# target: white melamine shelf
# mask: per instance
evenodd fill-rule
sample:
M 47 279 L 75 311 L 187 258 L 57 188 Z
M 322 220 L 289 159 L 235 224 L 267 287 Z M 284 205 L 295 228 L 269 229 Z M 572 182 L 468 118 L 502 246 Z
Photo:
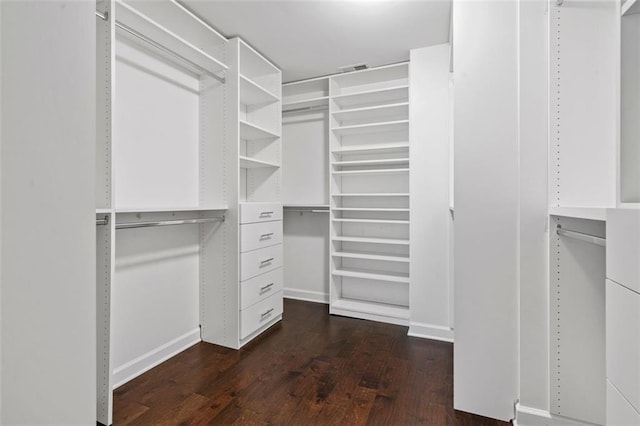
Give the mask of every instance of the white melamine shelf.
M 139 208 L 116 208 L 114 212 L 118 214 L 135 213 L 160 213 L 183 212 L 190 212 L 213 211 L 223 211 L 228 209 L 228 206 L 224 205 L 224 206 L 196 207 L 172 207 L 150 208 L 145 207 Z
M 369 119 L 376 119 L 392 117 L 408 117 L 409 109 L 409 102 L 403 102 L 399 103 L 378 106 L 366 107 L 349 109 L 345 109 L 333 112 L 333 116 L 340 121 L 364 120 Z
M 395 256 L 382 254 L 375 252 L 369 252 L 341 251 L 337 251 L 332 253 L 332 256 L 336 257 L 369 260 L 390 261 L 394 262 L 409 263 L 409 257 L 405 256 Z
M 277 164 L 251 158 L 249 157 L 241 156 L 239 157 L 240 167 L 247 169 L 260 168 L 277 168 L 281 167 Z
M 606 221 L 606 208 L 577 207 L 553 207 L 553 206 L 549 208 L 549 214 L 555 216 L 569 217 L 583 219 L 602 221 Z
M 409 245 L 409 240 L 401 239 L 378 238 L 366 237 L 336 236 L 332 237 L 332 241 L 344 242 L 363 243 L 381 244 L 404 245 Z
M 334 197 L 407 197 L 411 195 L 408 193 L 344 193 L 340 194 L 333 194 Z
M 370 271 L 370 270 L 351 268 L 344 268 L 340 269 L 333 270 L 333 275 L 339 276 L 365 279 L 383 281 L 402 283 L 409 283 L 409 275 L 406 273 Z
M 408 129 L 409 120 L 395 120 L 397 121 L 380 122 L 336 127 L 331 130 L 338 136 L 344 136 L 360 134 L 377 133 L 399 131 Z
M 371 104 L 397 103 L 408 101 L 409 93 L 409 85 L 403 85 L 381 89 L 364 91 L 338 95 L 331 97 L 341 108 L 356 107 L 360 105 Z
M 109 208 L 97 208 L 96 210 L 96 214 L 109 214 L 113 212 L 113 209 Z
M 335 301 L 331 304 L 332 308 L 345 311 L 357 312 L 370 315 L 400 319 L 404 320 L 408 320 L 409 316 L 409 308 L 404 306 L 363 301 L 342 298 Z
M 409 149 L 409 143 L 390 143 L 386 144 L 366 145 L 347 147 L 343 147 L 332 151 L 332 153 L 337 154 L 357 154 L 380 153 L 386 152 L 387 153 L 397 152 L 401 152 L 405 151 Z
M 364 160 L 342 161 L 337 161 L 330 163 L 334 166 L 343 167 L 365 166 L 388 165 L 405 165 L 405 166 L 409 164 L 409 158 L 400 158 L 396 159 L 386 159 Z
M 240 74 L 240 103 L 246 105 L 268 105 L 276 102 L 280 99 L 275 95 L 255 82 Z
M 300 208 L 319 209 L 329 209 L 329 204 L 299 204 L 285 203 L 284 205 L 283 203 L 283 208 Z
M 627 15 L 636 14 L 640 12 L 640 1 L 636 0 L 628 0 L 622 4 L 621 9 L 621 15 L 623 16 Z
M 349 211 L 380 212 L 410 212 L 410 208 L 381 208 L 359 207 L 350 207 L 348 208 L 338 207 L 332 209 L 335 211 Z
M 279 135 L 261 127 L 243 120 L 240 120 L 240 139 L 248 140 L 271 139 L 275 139 L 280 137 Z
M 323 96 L 319 97 L 307 99 L 293 101 L 285 103 L 284 102 L 282 106 L 283 112 L 287 112 L 289 110 L 310 108 L 324 106 L 328 105 L 329 96 Z
M 401 220 L 379 219 L 369 219 L 347 218 L 335 218 L 331 220 L 335 222 L 350 223 L 358 223 L 381 224 L 410 224 L 409 220 Z
M 389 174 L 408 173 L 410 169 L 406 168 L 397 168 L 393 169 L 385 169 L 363 170 L 357 170 L 339 171 L 335 171 L 331 173 L 334 175 L 340 175 L 344 176 L 355 175 L 380 175 Z

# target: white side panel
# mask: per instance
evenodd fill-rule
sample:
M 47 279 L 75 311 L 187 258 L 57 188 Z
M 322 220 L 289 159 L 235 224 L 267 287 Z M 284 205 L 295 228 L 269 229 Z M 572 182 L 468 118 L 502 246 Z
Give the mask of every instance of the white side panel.
M 640 211 L 635 209 L 607 209 L 607 278 L 625 286 L 637 292 L 640 292 Z
M 548 197 L 547 193 L 548 163 L 548 98 L 547 94 L 548 50 L 548 18 L 547 1 L 523 1 L 519 3 L 520 40 L 520 133 L 520 255 L 520 403 L 524 406 L 549 411 L 548 302 Z
M 623 396 L 608 380 L 607 383 L 607 426 L 636 426 L 640 425 L 640 415 Z
M 49 424 L 82 425 L 94 424 L 96 419 L 96 317 L 95 296 L 96 253 L 94 180 L 95 176 L 96 71 L 95 66 L 95 2 L 49 1 L 45 2 L 2 2 L 1 40 L 2 114 L 1 152 L 2 236 L 2 304 L 0 308 L 2 329 L 2 420 L 3 424 Z
M 502 420 L 510 420 L 514 414 L 514 404 L 518 397 L 518 165 L 517 28 L 517 4 L 513 2 L 453 2 L 455 85 L 455 189 L 454 288 L 455 322 L 454 371 L 454 408 Z
M 410 293 L 410 324 L 427 324 L 433 328 L 445 328 L 452 332 L 449 261 L 450 250 L 449 173 L 449 79 L 450 44 L 411 50 L 410 73 L 410 161 L 412 166 L 410 172 L 410 223 L 410 274 L 411 278 Z

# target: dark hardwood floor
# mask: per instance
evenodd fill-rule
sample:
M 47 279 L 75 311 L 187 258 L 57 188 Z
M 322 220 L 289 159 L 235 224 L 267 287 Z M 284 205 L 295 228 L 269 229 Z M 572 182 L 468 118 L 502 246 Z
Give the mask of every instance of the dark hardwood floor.
M 501 422 L 453 410 L 453 348 L 452 344 L 408 337 L 405 327 L 328 315 L 327 305 L 286 300 L 283 322 L 239 351 L 204 343 L 197 344 L 116 390 L 114 400 L 114 424 L 159 425 L 225 424 L 260 425 L 415 425 L 507 425 Z

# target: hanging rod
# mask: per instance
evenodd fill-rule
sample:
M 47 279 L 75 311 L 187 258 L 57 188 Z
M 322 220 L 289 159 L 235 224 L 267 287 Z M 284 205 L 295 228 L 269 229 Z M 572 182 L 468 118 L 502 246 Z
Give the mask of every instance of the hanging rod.
M 109 223 L 109 218 L 106 214 L 103 219 L 96 219 L 96 226 L 101 225 L 108 225 Z
M 106 12 L 102 13 L 98 11 L 95 12 L 96 17 L 97 17 L 103 20 L 103 21 L 107 21 L 108 19 L 108 12 L 104 11 Z
M 282 111 L 283 114 L 288 113 L 294 113 L 316 111 L 327 110 L 329 106 L 325 105 L 320 105 L 322 106 L 313 106 L 296 108 L 285 110 Z
M 604 238 L 584 233 L 580 232 L 562 229 L 561 225 L 557 225 L 556 231 L 557 235 L 564 236 L 580 240 L 586 242 L 602 246 L 606 246 L 606 238 Z
M 217 222 L 224 222 L 225 218 L 224 215 L 220 217 L 211 218 L 191 219 L 176 220 L 158 221 L 140 222 L 116 223 L 116 229 L 122 229 L 141 228 L 161 226 L 168 226 L 190 224 L 199 224 Z

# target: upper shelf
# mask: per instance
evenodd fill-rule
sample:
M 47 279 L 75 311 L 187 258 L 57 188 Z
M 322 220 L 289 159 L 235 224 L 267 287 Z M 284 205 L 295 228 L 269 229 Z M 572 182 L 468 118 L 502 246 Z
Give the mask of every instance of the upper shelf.
M 586 207 L 561 207 L 553 206 L 549 208 L 549 214 L 555 216 L 569 217 L 574 218 L 594 220 L 601 221 L 606 221 L 606 208 Z
M 409 92 L 409 85 L 400 85 L 381 89 L 367 90 L 341 95 L 332 96 L 332 99 L 342 108 L 355 108 L 359 106 L 369 106 L 374 104 L 397 103 L 405 102 L 408 100 Z
M 396 120 L 398 121 L 393 121 L 377 123 L 362 124 L 338 127 L 332 129 L 336 135 L 345 136 L 358 134 L 375 133 L 390 132 L 395 131 L 408 130 L 409 120 Z
M 327 106 L 329 98 L 328 96 L 322 96 L 322 97 L 293 101 L 283 104 L 282 108 L 284 113 L 292 110 L 296 110 L 309 109 L 318 107 Z
M 261 127 L 243 120 L 240 120 L 240 139 L 248 140 L 271 139 L 275 139 L 280 137 L 279 135 Z
M 266 105 L 274 103 L 280 99 L 277 96 L 250 79 L 240 74 L 240 103 L 245 105 L 252 106 Z
M 336 154 L 358 154 L 381 153 L 388 153 L 403 152 L 409 149 L 409 143 L 384 143 L 386 144 L 365 145 L 343 146 L 340 148 L 331 151 Z
M 277 168 L 281 167 L 277 164 L 243 156 L 239 156 L 240 163 L 240 167 L 248 169 L 255 168 Z
M 201 207 L 197 206 L 191 207 L 144 207 L 134 208 L 136 207 L 128 208 L 116 208 L 114 212 L 118 214 L 135 213 L 160 213 L 183 212 L 190 212 L 213 211 L 222 211 L 228 209 L 228 205 L 221 205 L 217 206 L 209 206 Z
M 333 116 L 340 121 L 352 121 L 367 120 L 396 117 L 407 119 L 409 112 L 409 102 L 402 102 L 391 104 L 359 108 L 345 109 L 333 112 Z

